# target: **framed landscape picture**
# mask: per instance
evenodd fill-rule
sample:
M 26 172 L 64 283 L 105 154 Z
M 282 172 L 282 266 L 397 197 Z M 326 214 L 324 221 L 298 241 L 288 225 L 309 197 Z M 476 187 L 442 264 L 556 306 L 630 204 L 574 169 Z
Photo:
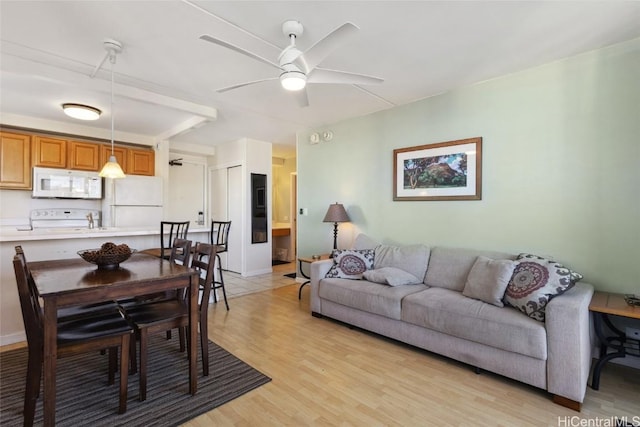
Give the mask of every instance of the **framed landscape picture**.
M 476 137 L 467 139 L 403 148 L 394 150 L 393 179 L 393 201 L 464 200 L 481 200 L 481 175 L 482 137 Z

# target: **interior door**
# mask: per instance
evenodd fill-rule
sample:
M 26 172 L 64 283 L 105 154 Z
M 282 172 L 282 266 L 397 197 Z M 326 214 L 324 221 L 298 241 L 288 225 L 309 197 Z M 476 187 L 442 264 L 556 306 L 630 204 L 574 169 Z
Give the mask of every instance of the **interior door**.
M 223 269 L 239 273 L 242 273 L 242 243 L 243 229 L 242 200 L 242 166 L 236 166 L 234 167 L 218 169 L 211 172 L 211 206 L 210 208 L 211 216 L 210 220 L 228 221 L 232 221 L 229 237 L 228 252 L 220 254 Z
M 227 259 L 227 270 L 242 273 L 242 245 L 244 233 L 243 194 L 243 171 L 241 166 L 227 168 L 227 204 L 228 218 L 232 222 L 229 237 L 229 255 Z
M 191 228 L 197 225 L 198 217 L 198 212 L 204 212 L 205 202 L 205 165 L 185 162 L 180 166 L 169 166 L 169 179 L 167 220 L 172 221 L 191 221 Z

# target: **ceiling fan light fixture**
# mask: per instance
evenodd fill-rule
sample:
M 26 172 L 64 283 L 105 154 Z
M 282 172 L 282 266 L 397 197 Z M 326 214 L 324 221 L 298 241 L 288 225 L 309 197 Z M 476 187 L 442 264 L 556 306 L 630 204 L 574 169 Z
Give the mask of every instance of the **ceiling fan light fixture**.
M 96 120 L 101 116 L 102 111 L 94 107 L 89 106 L 81 104 L 73 103 L 63 103 L 62 107 L 65 114 L 70 117 L 81 120 Z
M 285 90 L 292 91 L 298 91 L 303 89 L 306 85 L 306 75 L 299 71 L 284 71 L 280 76 L 280 81 L 282 86 Z

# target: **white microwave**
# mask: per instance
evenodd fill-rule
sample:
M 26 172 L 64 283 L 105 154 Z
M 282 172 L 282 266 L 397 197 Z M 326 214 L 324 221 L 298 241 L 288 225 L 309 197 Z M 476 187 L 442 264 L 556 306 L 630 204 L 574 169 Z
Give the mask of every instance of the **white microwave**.
M 56 198 L 79 199 L 102 199 L 102 179 L 97 172 L 82 171 L 61 169 L 33 167 L 33 187 L 32 198 Z

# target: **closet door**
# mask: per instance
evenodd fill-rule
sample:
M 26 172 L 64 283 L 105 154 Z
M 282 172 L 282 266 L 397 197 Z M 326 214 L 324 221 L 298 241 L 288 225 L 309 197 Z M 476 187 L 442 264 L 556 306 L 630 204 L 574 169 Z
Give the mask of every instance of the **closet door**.
M 242 273 L 243 269 L 243 245 L 245 233 L 245 224 L 243 212 L 243 194 L 247 194 L 243 189 L 243 168 L 239 166 L 227 168 L 228 176 L 227 188 L 228 192 L 227 203 L 228 218 L 232 221 L 231 230 L 229 236 L 229 255 L 227 259 L 227 269 L 231 271 Z
M 222 265 L 223 269 L 239 273 L 242 273 L 242 263 L 244 226 L 242 202 L 242 166 L 218 169 L 211 172 L 210 198 L 211 202 L 211 220 L 232 221 L 229 237 L 229 251 L 221 254 Z

